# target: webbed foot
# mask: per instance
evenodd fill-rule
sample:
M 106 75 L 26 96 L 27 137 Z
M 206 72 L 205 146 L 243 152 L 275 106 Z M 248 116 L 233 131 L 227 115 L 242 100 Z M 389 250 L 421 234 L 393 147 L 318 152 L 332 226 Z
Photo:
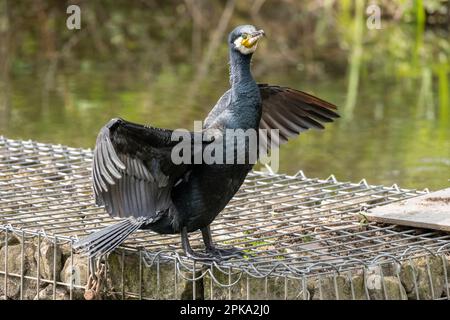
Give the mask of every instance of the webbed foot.
M 206 253 L 194 251 L 192 250 L 186 250 L 185 253 L 187 257 L 195 261 L 206 262 L 211 262 L 216 261 L 214 262 L 219 262 L 222 260 L 219 256 L 206 252 Z
M 240 258 L 244 257 L 245 253 L 241 250 L 237 248 L 232 247 L 228 248 L 218 248 L 214 246 L 206 248 L 206 252 L 210 255 L 218 258 L 221 260 L 225 260 L 233 258 Z

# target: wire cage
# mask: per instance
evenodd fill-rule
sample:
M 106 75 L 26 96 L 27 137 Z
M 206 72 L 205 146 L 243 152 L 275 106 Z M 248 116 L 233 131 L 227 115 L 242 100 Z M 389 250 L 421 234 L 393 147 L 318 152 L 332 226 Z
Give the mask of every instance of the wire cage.
M 148 231 L 137 231 L 118 249 L 105 258 L 101 287 L 97 298 L 110 299 L 449 299 L 450 237 L 448 233 L 369 222 L 364 213 L 369 208 L 420 195 L 429 191 L 407 190 L 394 185 L 390 187 L 370 185 L 364 180 L 358 183 L 340 182 L 333 175 L 326 179 L 307 178 L 301 171 L 293 176 L 252 171 L 238 193 L 211 225 L 213 236 L 220 246 L 234 246 L 244 250 L 244 257 L 217 262 L 195 262 L 182 255 L 179 235 L 161 235 Z M 11 140 L 0 136 L 0 299 L 82 299 L 89 276 L 89 260 L 72 252 L 72 243 L 81 237 L 115 222 L 101 207 L 94 206 L 90 175 L 92 156 L 91 150 L 27 141 Z M 201 233 L 192 233 L 191 238 L 193 249 L 202 250 Z

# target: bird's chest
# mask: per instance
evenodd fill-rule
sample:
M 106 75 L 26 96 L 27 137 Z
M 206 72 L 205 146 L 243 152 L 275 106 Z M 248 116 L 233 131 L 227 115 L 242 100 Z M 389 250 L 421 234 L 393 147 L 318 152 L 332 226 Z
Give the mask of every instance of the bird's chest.
M 262 111 L 261 104 L 261 100 L 258 94 L 241 94 L 232 101 L 229 108 L 225 111 L 226 116 L 222 119 L 223 121 L 223 128 L 236 130 L 237 129 L 245 130 L 252 129 L 258 129 L 261 117 Z

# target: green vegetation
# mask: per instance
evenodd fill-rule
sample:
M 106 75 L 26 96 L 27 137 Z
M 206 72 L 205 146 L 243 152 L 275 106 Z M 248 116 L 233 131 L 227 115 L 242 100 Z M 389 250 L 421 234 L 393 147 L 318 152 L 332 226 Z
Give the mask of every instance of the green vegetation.
M 310 235 L 304 235 L 306 236 L 302 237 L 302 241 L 303 243 L 307 243 L 312 241 L 314 240 L 314 236 Z
M 333 172 L 338 179 L 357 181 L 366 177 L 369 183 L 384 184 L 397 183 L 404 187 L 437 189 L 448 186 L 450 163 L 450 115 L 449 82 L 450 64 L 449 19 L 450 1 L 432 0 L 378 0 L 382 14 L 382 28 L 369 30 L 366 26 L 368 0 L 286 1 L 243 1 L 229 2 L 199 0 L 87 1 L 79 2 L 82 16 L 81 30 L 71 31 L 65 27 L 67 5 L 78 1 L 43 0 L 27 1 L 0 0 L 0 134 L 13 138 L 25 138 L 92 148 L 99 128 L 111 118 L 117 116 L 161 127 L 192 127 L 192 121 L 203 118 L 228 85 L 226 34 L 236 24 L 251 23 L 264 28 L 268 36 L 260 45 L 254 59 L 254 74 L 259 81 L 286 85 L 313 93 L 338 105 L 344 118 L 321 132 L 309 132 L 281 148 L 280 171 L 293 174 L 302 168 L 308 176 L 326 177 Z M 218 28 L 221 20 L 227 26 L 223 31 Z

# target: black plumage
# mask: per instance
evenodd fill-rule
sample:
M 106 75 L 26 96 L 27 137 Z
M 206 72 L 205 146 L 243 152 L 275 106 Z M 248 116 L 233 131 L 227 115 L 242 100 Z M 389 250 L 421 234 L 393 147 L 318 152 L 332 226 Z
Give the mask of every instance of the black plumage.
M 111 216 L 127 219 L 90 235 L 75 244 L 76 249 L 94 258 L 112 251 L 137 229 L 148 229 L 162 234 L 181 233 L 183 248 L 188 256 L 199 259 L 230 255 L 235 252 L 214 248 L 209 226 L 238 190 L 252 167 L 253 163 L 235 164 L 175 164 L 171 159 L 171 151 L 178 142 L 171 139 L 173 131 L 135 124 L 121 119 L 114 119 L 101 129 L 96 142 L 93 165 L 93 187 L 97 205 L 103 205 Z M 309 94 L 289 88 L 256 83 L 250 72 L 251 57 L 263 32 L 257 30 L 252 26 L 239 26 L 229 34 L 228 40 L 230 55 L 230 88 L 219 100 L 204 121 L 204 130 L 217 129 L 223 133 L 228 129 L 279 129 L 279 139 L 268 135 L 266 139 L 269 143 L 274 140 L 276 147 L 309 128 L 324 129 L 322 122 L 329 122 L 338 117 L 335 106 Z M 206 254 L 195 252 L 190 248 L 187 233 L 201 229 L 206 249 Z M 203 142 L 204 148 L 213 139 Z

